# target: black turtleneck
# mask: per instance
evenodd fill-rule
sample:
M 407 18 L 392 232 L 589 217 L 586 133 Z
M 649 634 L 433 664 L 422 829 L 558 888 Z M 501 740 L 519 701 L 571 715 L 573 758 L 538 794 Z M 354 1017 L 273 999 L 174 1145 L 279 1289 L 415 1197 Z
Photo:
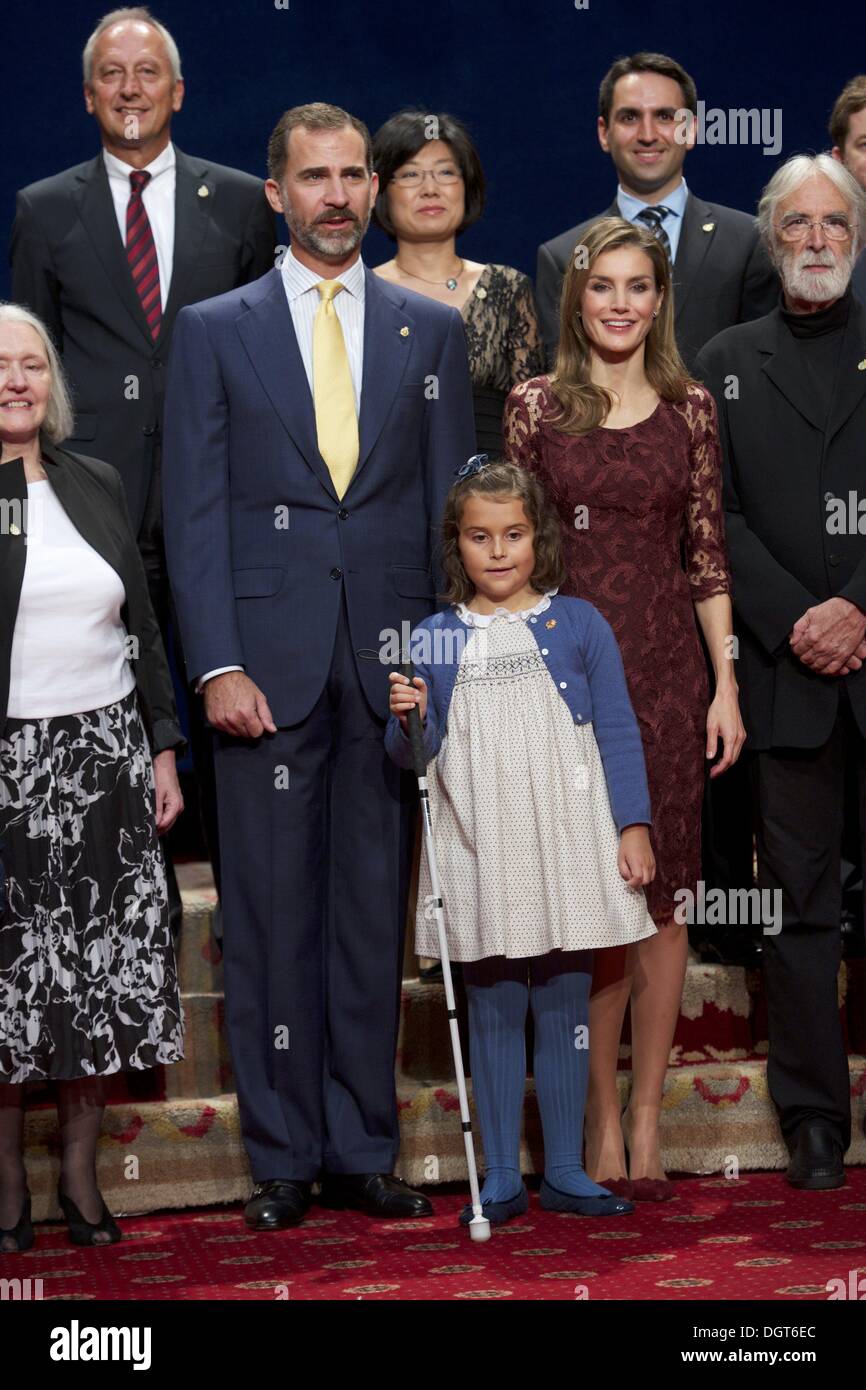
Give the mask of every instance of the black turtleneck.
M 848 319 L 852 298 L 850 285 L 843 295 L 825 308 L 809 314 L 792 312 L 782 303 L 780 309 L 781 317 L 796 338 L 805 339 L 825 336 L 844 329 Z
M 850 286 L 843 295 L 827 307 L 809 314 L 792 312 L 782 304 L 780 308 L 781 319 L 794 340 L 792 354 L 786 354 L 790 359 L 796 355 L 800 389 L 806 391 L 818 417 L 826 423 L 833 399 L 835 379 L 845 330 L 852 301 Z

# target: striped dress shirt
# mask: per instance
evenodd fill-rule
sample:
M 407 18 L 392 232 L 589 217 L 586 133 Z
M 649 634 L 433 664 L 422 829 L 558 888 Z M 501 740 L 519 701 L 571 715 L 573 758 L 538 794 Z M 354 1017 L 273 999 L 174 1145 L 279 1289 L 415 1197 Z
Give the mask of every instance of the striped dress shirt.
M 311 392 L 313 392 L 313 323 L 321 301 L 316 286 L 323 277 L 300 263 L 289 248 L 282 261 L 281 272 L 298 344 Z M 343 333 L 354 391 L 356 411 L 359 416 L 363 362 L 363 348 L 365 293 L 365 274 L 363 261 L 359 257 L 351 266 L 336 277 L 345 288 L 333 300 Z

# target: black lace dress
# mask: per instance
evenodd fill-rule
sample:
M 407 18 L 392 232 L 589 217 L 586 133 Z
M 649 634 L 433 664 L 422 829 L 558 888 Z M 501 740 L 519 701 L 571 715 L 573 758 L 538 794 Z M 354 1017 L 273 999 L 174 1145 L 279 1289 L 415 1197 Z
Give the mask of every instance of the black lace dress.
M 532 285 L 528 277 L 512 267 L 488 263 L 461 311 L 465 328 L 475 409 L 476 439 L 478 451 L 497 455 L 503 451 L 502 420 L 505 399 L 514 385 L 544 372 L 544 354 L 539 331 Z

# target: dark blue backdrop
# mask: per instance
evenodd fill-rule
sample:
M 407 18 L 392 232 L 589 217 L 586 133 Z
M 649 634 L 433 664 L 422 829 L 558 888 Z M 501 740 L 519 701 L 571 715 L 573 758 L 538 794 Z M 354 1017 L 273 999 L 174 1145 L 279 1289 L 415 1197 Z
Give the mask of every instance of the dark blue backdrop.
M 595 127 L 598 81 L 613 57 L 645 47 L 675 55 L 692 73 L 707 107 L 779 107 L 783 114 L 783 153 L 772 159 L 754 147 L 701 146 L 687 157 L 686 175 L 691 187 L 706 197 L 749 211 L 778 160 L 793 152 L 826 148 L 828 110 L 846 80 L 866 67 L 866 22 L 861 1 L 823 10 L 811 0 L 663 0 L 591 0 L 584 11 L 568 0 L 293 0 L 279 10 L 272 0 L 154 0 L 153 11 L 173 31 L 181 51 L 188 96 L 172 133 L 184 151 L 263 174 L 267 136 L 284 108 L 315 99 L 339 103 L 365 119 L 372 129 L 407 102 L 452 111 L 468 122 L 480 148 L 490 185 L 487 215 L 460 243 L 465 255 L 514 264 L 533 273 L 537 243 L 607 205 L 614 189 L 610 163 L 597 146 Z M 92 26 L 111 6 L 107 3 L 3 0 L 1 220 L 10 226 L 16 188 L 89 157 L 98 149 L 96 126 L 83 110 L 79 54 Z M 387 258 L 389 242 L 372 230 L 364 254 L 370 265 Z M 10 293 L 6 253 L 0 259 L 0 298 Z

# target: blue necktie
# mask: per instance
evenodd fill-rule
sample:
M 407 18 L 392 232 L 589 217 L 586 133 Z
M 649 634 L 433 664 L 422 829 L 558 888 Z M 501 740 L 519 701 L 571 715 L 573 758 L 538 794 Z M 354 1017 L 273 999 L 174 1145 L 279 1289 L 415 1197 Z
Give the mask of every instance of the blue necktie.
M 663 225 L 663 219 L 673 211 L 662 204 L 645 208 L 637 216 L 637 220 L 643 222 L 662 245 L 666 253 L 669 263 L 671 262 L 671 244 L 667 233 Z

